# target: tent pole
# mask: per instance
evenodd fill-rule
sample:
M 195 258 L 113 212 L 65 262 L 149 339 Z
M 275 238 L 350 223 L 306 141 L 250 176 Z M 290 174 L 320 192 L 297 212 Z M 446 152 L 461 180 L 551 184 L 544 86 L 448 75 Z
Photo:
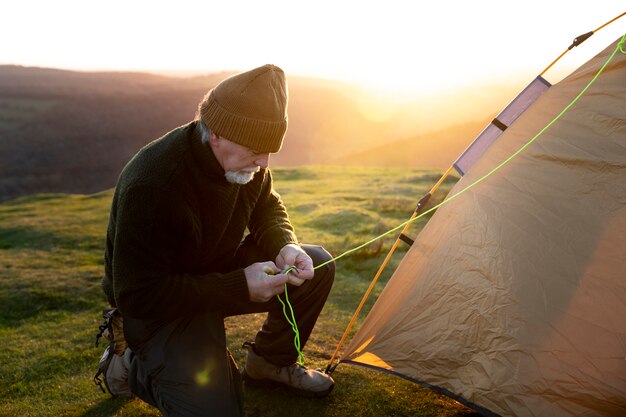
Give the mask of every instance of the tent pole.
M 392 246 L 390 250 L 379 268 L 351 319 L 343 335 L 324 372 L 328 374 L 333 372 L 337 365 L 333 365 L 333 363 L 337 357 L 339 351 L 348 335 L 366 301 L 378 280 L 399 244 L 401 240 L 401 236 L 407 231 L 411 224 L 409 221 L 404 227 Z M 452 171 L 455 168 L 451 165 L 438 181 L 424 197 L 420 201 L 416 209 L 410 218 L 410 220 L 414 219 L 432 196 Z
M 436 184 L 432 187 L 431 191 L 422 198 L 413 214 L 399 235 L 369 286 L 366 292 L 352 317 L 342 337 L 325 370 L 325 373 L 332 373 L 338 364 L 333 365 L 337 355 L 363 306 L 378 279 L 384 270 L 388 262 L 395 251 L 399 243 L 412 222 L 409 221 L 417 216 L 419 212 L 425 205 L 432 195 L 439 187 L 454 168 L 452 164 Z M 626 15 L 626 11 L 600 26 L 593 31 L 580 35 L 574 39 L 571 45 L 543 70 L 539 75 L 541 77 L 558 61 L 570 50 L 582 43 L 596 32 L 618 19 Z
M 626 12 L 623 13 L 608 21 L 594 30 L 578 36 L 573 40 L 572 44 L 551 63 L 538 75 L 543 76 L 546 72 L 570 50 L 577 46 L 581 44 L 592 35 L 611 23 L 620 18 L 626 15 Z

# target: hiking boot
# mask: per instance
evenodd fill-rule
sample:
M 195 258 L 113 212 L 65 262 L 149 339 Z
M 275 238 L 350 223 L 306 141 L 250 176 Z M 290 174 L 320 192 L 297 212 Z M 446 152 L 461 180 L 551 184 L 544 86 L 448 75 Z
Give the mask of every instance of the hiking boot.
M 248 350 L 243 376 L 246 385 L 264 387 L 281 386 L 286 387 L 291 391 L 301 396 L 320 398 L 326 396 L 332 391 L 334 384 L 332 377 L 319 371 L 308 369 L 296 363 L 288 366 L 282 367 L 272 364 L 267 361 L 255 351 L 254 344 L 250 343 L 243 344 Z

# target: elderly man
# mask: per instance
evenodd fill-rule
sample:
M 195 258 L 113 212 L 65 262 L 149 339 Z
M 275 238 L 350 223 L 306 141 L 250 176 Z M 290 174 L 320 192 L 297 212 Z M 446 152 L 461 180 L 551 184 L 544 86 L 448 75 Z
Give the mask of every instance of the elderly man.
M 109 303 L 123 313 L 124 334 L 133 353 L 128 378 L 132 393 L 158 408 L 165 416 L 242 416 L 241 378 L 226 346 L 224 317 L 255 312 L 268 312 L 267 318 L 248 350 L 243 378 L 250 385 L 283 385 L 302 395 L 321 397 L 332 391 L 333 381 L 328 375 L 298 366 L 293 332 L 276 297 L 289 283 L 289 296 L 299 328 L 301 346 L 305 344 L 324 305 L 334 278 L 334 264 L 313 268 L 332 259 L 322 247 L 299 244 L 280 196 L 274 191 L 269 164 L 270 154 L 280 150 L 287 126 L 287 87 L 283 70 L 270 64 L 225 79 L 200 102 L 197 120 L 176 129 L 143 148 L 124 168 L 115 190 L 107 233 L 103 287 Z M 283 273 L 287 267 L 296 267 L 291 272 Z

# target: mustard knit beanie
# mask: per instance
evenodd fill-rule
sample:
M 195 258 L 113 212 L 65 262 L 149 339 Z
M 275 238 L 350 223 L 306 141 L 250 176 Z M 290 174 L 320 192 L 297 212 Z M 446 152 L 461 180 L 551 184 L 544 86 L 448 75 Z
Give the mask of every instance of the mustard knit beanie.
M 284 72 L 278 67 L 270 64 L 232 76 L 222 81 L 206 95 L 200 104 L 199 113 L 206 126 L 218 135 L 238 144 L 245 146 L 259 153 L 274 153 L 280 150 L 287 127 L 287 109 L 288 97 L 287 86 Z

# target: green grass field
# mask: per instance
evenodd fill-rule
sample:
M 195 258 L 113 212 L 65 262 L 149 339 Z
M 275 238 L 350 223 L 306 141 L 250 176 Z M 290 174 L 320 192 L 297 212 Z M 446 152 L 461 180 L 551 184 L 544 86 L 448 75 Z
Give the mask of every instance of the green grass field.
M 101 311 L 106 305 L 100 286 L 104 240 L 112 191 L 93 195 L 39 195 L 20 198 L 0 205 L 0 337 L 3 347 L 0 351 L 0 416 L 160 416 L 159 412 L 139 400 L 111 399 L 91 382 L 103 349 L 94 346 Z M 309 167 L 293 169 L 275 168 L 276 187 L 286 203 L 300 241 L 321 244 L 335 256 L 361 244 L 408 219 L 417 202 L 439 178 L 439 172 L 421 170 Z M 475 414 L 455 401 L 397 377 L 344 364 L 333 373 L 337 385 L 330 396 L 320 400 L 295 398 L 280 390 L 245 389 L 246 412 L 247 416 L 467 416 Z M 396 236 L 396 232 L 337 262 L 337 275 L 333 291 L 304 352 L 309 367 L 325 367 L 363 294 Z M 243 341 L 251 339 L 263 321 L 262 314 L 228 318 L 226 325 L 229 347 L 242 367 L 245 351 L 240 347 Z M 402 244 L 366 306 L 368 310 L 406 250 Z M 442 200 L 451 185 L 452 181 L 444 183 L 432 204 Z M 415 235 L 426 221 L 421 219 L 412 226 L 410 234 Z

